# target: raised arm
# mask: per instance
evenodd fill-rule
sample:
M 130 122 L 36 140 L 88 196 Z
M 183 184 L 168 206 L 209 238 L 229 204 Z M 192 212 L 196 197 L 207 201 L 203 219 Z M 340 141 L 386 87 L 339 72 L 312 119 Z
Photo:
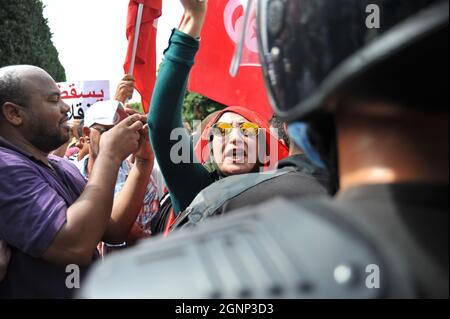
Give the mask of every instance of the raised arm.
M 136 222 L 137 217 L 141 209 L 148 183 L 149 183 L 154 161 L 154 156 L 150 146 L 147 125 L 145 125 L 144 129 L 140 132 L 139 147 L 138 151 L 135 155 L 134 164 L 123 187 L 114 199 L 113 207 L 110 221 L 102 241 L 113 244 L 118 244 L 126 241 L 131 229 Z M 146 117 L 142 116 L 144 122 Z
M 154 160 L 153 152 L 150 145 L 147 125 L 145 125 L 143 130 L 140 131 L 139 145 L 139 149 L 134 155 L 134 164 L 120 192 L 115 196 L 112 211 L 111 218 L 102 240 L 111 244 L 120 244 L 127 240 L 130 230 L 137 227 L 136 220 L 141 208 L 153 166 Z M 131 75 L 125 75 L 118 84 L 115 96 L 115 99 L 123 103 L 132 97 L 135 85 L 135 78 Z M 126 108 L 126 111 L 131 115 L 137 113 L 130 109 Z M 141 115 L 140 120 L 146 123 L 146 116 Z
M 190 162 L 194 158 L 192 142 L 186 132 L 179 128 L 183 128 L 181 114 L 189 72 L 194 62 L 194 58 L 199 46 L 198 38 L 204 22 L 206 11 L 206 1 L 192 0 L 181 0 L 185 10 L 184 18 L 179 30 L 173 30 L 169 43 L 169 47 L 165 53 L 165 59 L 160 68 L 153 95 L 148 120 L 151 141 L 155 155 L 170 193 L 175 213 L 184 210 L 201 190 L 213 182 L 207 170 L 199 163 L 176 163 L 171 157 L 172 149 L 176 144 L 176 149 L 188 150 Z M 178 140 L 171 140 L 171 134 L 176 128 Z

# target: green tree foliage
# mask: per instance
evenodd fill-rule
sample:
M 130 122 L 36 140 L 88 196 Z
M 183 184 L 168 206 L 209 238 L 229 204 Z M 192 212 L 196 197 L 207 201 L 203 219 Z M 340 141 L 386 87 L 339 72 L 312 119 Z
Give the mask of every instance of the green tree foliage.
M 128 103 L 128 106 L 134 110 L 135 111 L 141 114 L 144 114 L 144 112 L 143 108 L 142 103 L 138 102 L 134 102 L 132 103 Z
M 48 26 L 48 21 L 43 16 L 43 3 L 39 0 L 0 0 L 0 67 L 8 65 L 23 64 L 28 64 L 38 66 L 44 69 L 58 82 L 62 82 L 66 80 L 65 71 L 59 60 L 58 53 L 51 40 L 52 35 Z
M 183 104 L 183 110 L 182 112 L 183 120 L 186 121 L 193 127 L 193 120 L 202 120 L 210 114 L 214 112 L 222 109 L 226 107 L 225 105 L 219 103 L 199 94 L 191 92 L 187 92 Z

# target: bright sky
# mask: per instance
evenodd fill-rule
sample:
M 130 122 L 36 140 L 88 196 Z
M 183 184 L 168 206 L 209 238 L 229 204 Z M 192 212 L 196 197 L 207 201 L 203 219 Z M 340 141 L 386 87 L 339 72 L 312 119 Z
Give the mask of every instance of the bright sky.
M 45 6 L 44 15 L 48 20 L 53 37 L 53 42 L 59 53 L 60 60 L 65 69 L 67 81 L 90 80 L 110 80 L 110 93 L 114 94 L 117 84 L 124 73 L 123 66 L 128 43 L 125 34 L 127 11 L 129 0 L 42 0 Z M 183 12 L 182 6 L 178 0 L 163 0 L 163 12 L 158 24 L 157 53 L 158 57 L 157 66 L 162 58 L 162 52 L 167 46 L 169 36 L 172 28 L 178 26 Z M 136 91 L 131 101 L 141 101 Z

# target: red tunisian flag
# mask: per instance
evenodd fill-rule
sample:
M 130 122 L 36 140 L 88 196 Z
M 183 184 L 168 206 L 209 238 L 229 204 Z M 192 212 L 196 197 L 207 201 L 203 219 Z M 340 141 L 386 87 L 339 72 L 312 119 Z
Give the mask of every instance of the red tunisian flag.
M 245 17 L 244 11 L 248 0 L 217 0 L 208 2 L 208 10 L 201 36 L 201 46 L 196 58 L 196 62 L 191 73 L 189 83 L 189 90 L 199 93 L 228 106 L 243 106 L 258 113 L 268 119 L 273 114 L 266 91 L 258 51 L 256 32 L 256 16 L 254 10 L 250 14 L 250 19 L 247 24 L 247 28 L 240 67 L 237 75 L 234 79 L 230 74 L 230 68 L 235 51 L 240 40 Z
M 135 35 L 136 21 L 139 3 L 144 3 L 142 19 L 139 36 L 134 70 L 133 74 L 136 80 L 136 88 L 139 92 L 142 98 L 142 102 L 145 113 L 148 113 L 156 76 L 156 37 L 157 31 L 156 24 L 157 18 L 161 16 L 162 0 L 130 0 L 128 10 L 126 34 L 129 44 L 126 58 L 124 66 L 125 73 L 128 73 L 131 64 L 133 44 Z

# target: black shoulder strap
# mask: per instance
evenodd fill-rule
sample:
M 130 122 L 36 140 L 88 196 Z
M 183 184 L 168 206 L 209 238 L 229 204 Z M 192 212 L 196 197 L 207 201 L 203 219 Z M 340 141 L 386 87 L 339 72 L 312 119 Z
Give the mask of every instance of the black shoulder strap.
M 378 252 L 381 262 L 379 266 L 380 272 L 380 285 L 384 285 L 384 298 L 412 298 L 417 297 L 413 276 L 408 265 L 398 252 L 393 249 L 392 244 L 388 242 L 381 236 L 379 231 L 365 219 L 361 217 L 361 212 L 351 210 L 352 208 L 348 206 L 342 206 L 336 201 L 326 197 L 309 200 L 296 200 L 296 204 L 305 209 L 321 216 L 325 216 L 334 224 L 343 226 L 346 225 L 347 231 L 362 239 L 375 250 Z

